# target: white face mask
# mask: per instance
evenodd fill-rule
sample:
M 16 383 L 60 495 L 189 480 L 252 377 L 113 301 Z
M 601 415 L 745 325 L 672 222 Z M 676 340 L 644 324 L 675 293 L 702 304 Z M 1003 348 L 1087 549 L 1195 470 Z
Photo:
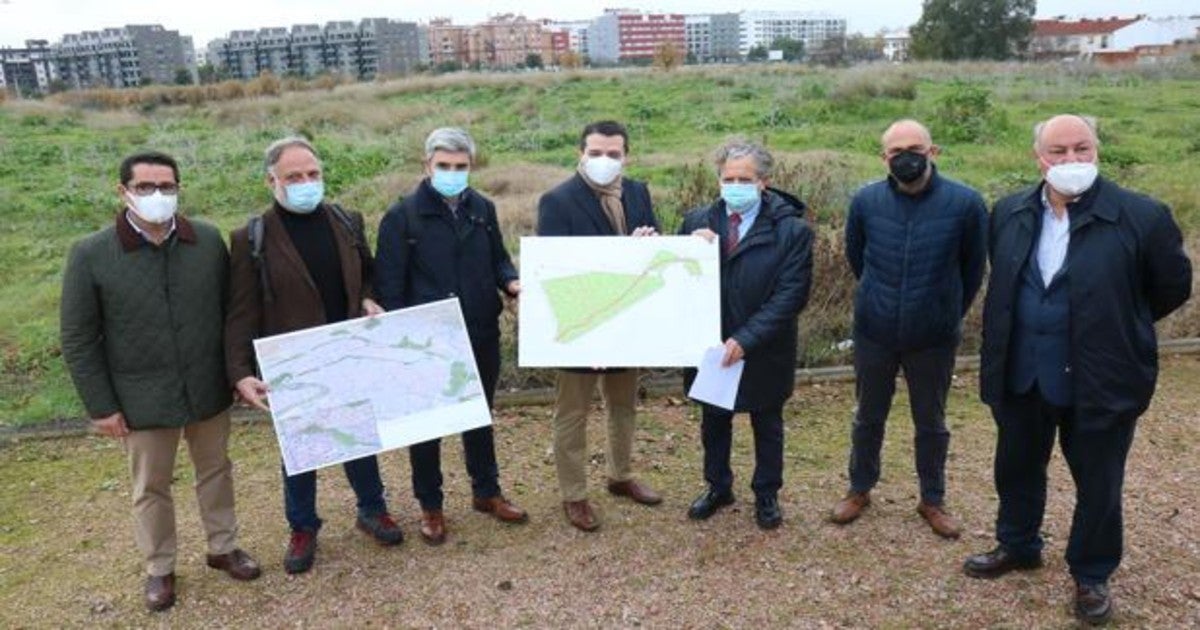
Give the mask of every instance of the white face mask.
M 156 190 L 153 194 L 146 196 L 126 195 L 130 202 L 130 207 L 138 217 L 149 223 L 156 224 L 166 223 L 172 219 L 176 213 L 178 201 L 178 195 L 165 195 L 160 191 Z
M 1088 190 L 1093 184 L 1098 175 L 1098 168 L 1096 164 L 1091 162 L 1074 162 L 1050 166 L 1045 175 L 1046 182 L 1056 191 L 1065 196 L 1076 197 Z
M 597 156 L 593 157 L 585 157 L 583 164 L 584 170 L 590 180 L 596 184 L 602 186 L 606 186 L 617 178 L 621 173 L 622 169 L 622 165 L 621 161 L 605 156 Z

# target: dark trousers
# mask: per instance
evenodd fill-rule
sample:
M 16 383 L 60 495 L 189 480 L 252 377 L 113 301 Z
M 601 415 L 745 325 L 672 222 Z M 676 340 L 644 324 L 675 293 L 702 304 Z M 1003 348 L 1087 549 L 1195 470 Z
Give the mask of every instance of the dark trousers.
M 756 496 L 775 496 L 782 486 L 784 437 L 782 406 L 775 408 L 750 412 L 755 448 L 755 466 L 751 486 Z M 733 412 L 705 404 L 702 407 L 702 441 L 704 449 L 704 471 L 705 479 L 713 491 L 725 493 L 732 489 L 733 473 L 730 466 Z
M 1036 387 L 1027 394 L 1009 394 L 992 409 L 999 430 L 993 475 L 1000 500 L 995 537 L 1004 548 L 1015 555 L 1031 557 L 1041 552 L 1044 543 L 1040 532 L 1046 503 L 1047 469 L 1056 434 L 1076 487 L 1076 502 L 1066 554 L 1071 573 L 1077 581 L 1087 584 L 1105 583 L 1121 561 L 1123 542 L 1122 497 L 1125 465 L 1135 432 L 1136 417 L 1103 424 L 1100 430 L 1078 430 L 1073 408 L 1058 407 L 1046 402 Z
M 954 365 L 957 343 L 915 351 L 900 352 L 874 343 L 856 334 L 854 341 L 857 407 L 852 428 L 852 443 L 849 461 L 849 476 L 852 491 L 864 494 L 877 484 L 881 471 L 880 457 L 886 424 L 895 391 L 896 376 L 902 367 L 909 394 L 911 411 L 915 427 L 914 450 L 922 503 L 942 506 L 945 490 L 945 465 L 950 435 L 945 423 L 945 405 Z
M 498 478 L 498 465 L 495 453 L 493 428 L 490 424 L 464 432 L 461 436 L 466 467 L 471 480 L 473 496 L 477 498 L 491 498 L 501 494 Z M 440 438 L 410 446 L 409 450 L 412 475 L 413 492 L 423 510 L 441 510 L 443 501 Z M 479 341 L 472 339 L 472 347 L 488 406 L 492 407 L 500 366 L 499 336 Z
M 285 514 L 292 531 L 318 531 L 322 523 L 316 512 L 317 471 L 311 471 L 288 477 L 285 469 L 283 469 Z M 380 475 L 377 458 L 373 455 L 343 463 L 344 472 L 356 496 L 358 515 L 365 518 L 387 512 L 383 494 L 384 490 Z

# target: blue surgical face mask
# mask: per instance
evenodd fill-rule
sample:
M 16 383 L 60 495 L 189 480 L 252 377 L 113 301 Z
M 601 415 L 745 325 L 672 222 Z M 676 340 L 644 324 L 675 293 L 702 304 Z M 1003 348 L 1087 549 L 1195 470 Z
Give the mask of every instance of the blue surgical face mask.
M 309 182 L 289 184 L 284 186 L 284 199 L 280 200 L 281 205 L 288 210 L 300 214 L 307 214 L 313 212 L 319 205 L 323 199 L 324 193 L 323 180 Z
M 759 189 L 757 183 L 721 183 L 721 197 L 725 202 L 730 211 L 739 213 L 748 209 L 759 199 L 760 195 Z
M 430 180 L 431 186 L 440 194 L 445 197 L 455 197 L 461 193 L 467 188 L 469 171 L 465 170 L 444 170 L 434 168 Z

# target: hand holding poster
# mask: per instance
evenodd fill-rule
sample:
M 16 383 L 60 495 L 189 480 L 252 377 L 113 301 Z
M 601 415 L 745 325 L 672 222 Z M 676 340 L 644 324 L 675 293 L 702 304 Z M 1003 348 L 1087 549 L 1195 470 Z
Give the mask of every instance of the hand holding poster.
M 263 379 L 268 383 L 271 413 L 287 472 L 291 475 L 490 424 L 491 420 L 458 301 L 451 299 L 365 318 L 356 319 L 255 340 L 254 346 Z
M 695 365 L 707 347 L 720 344 L 720 284 L 718 244 L 695 236 L 655 236 L 635 238 L 590 237 L 526 237 L 521 240 L 522 289 L 519 313 L 519 362 L 522 367 L 678 367 Z

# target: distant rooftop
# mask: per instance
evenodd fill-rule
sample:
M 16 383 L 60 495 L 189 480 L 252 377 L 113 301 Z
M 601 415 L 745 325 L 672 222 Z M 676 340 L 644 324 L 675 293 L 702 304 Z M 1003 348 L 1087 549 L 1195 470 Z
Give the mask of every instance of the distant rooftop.
M 1138 21 L 1144 17 L 1139 15 L 1131 18 L 1113 17 L 1094 19 L 1080 19 L 1076 20 L 1056 19 L 1040 19 L 1034 21 L 1034 35 L 1039 37 L 1050 36 L 1064 36 L 1112 33 Z

